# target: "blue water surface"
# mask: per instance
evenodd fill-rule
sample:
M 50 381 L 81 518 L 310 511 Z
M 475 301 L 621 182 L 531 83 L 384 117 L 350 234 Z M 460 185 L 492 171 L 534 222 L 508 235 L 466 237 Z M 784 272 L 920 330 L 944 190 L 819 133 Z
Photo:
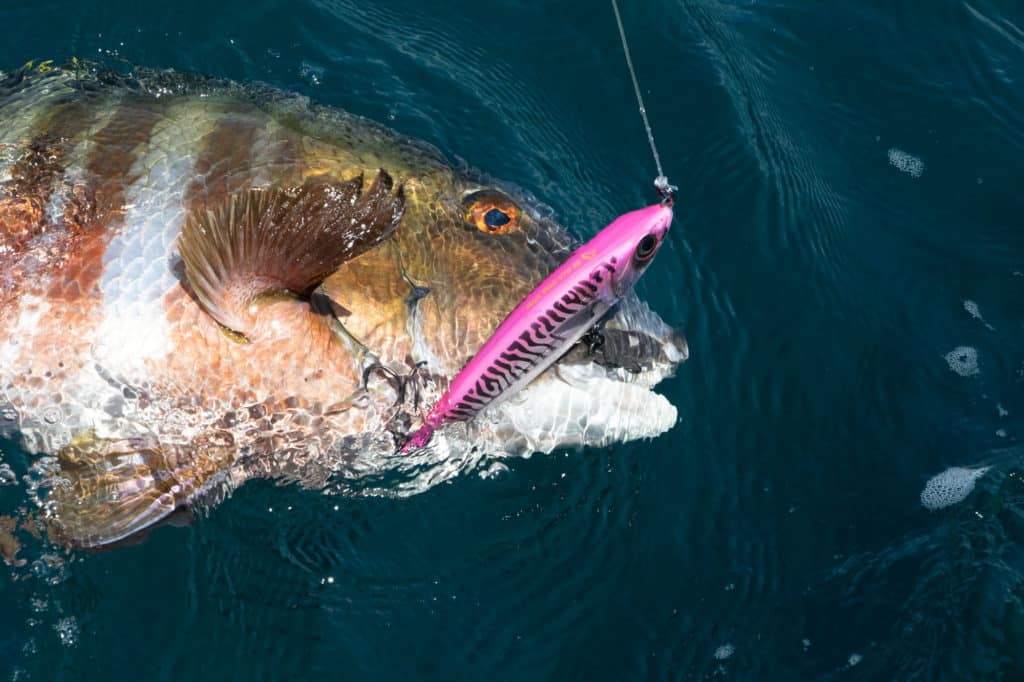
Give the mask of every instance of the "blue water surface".
M 623 14 L 667 174 L 680 187 L 673 238 L 637 288 L 659 313 L 688 335 L 692 358 L 661 389 L 680 410 L 680 424 L 656 441 L 511 461 L 496 478 L 465 476 L 407 499 L 337 497 L 261 482 L 247 484 L 190 528 L 161 527 L 139 546 L 48 561 L 0 576 L 0 680 L 1023 680 L 1024 676 L 1024 159 L 1024 10 L 1017 2 L 996 0 L 883 2 L 652 0 L 624 3 Z M 0 69 L 13 69 L 30 59 L 88 57 L 125 69 L 142 64 L 270 83 L 384 123 L 538 196 L 581 238 L 619 213 L 651 202 L 654 170 L 607 3 L 332 0 L 19 2 L 0 2 Z M 930 478 L 953 467 L 992 466 L 963 502 L 931 511 L 919 498 Z M 21 474 L 29 461 L 14 441 L 3 441 L 1 459 Z M 977 351 L 977 373 L 957 372 L 960 346 Z M 16 486 L 2 486 L 4 509 L 21 494 Z

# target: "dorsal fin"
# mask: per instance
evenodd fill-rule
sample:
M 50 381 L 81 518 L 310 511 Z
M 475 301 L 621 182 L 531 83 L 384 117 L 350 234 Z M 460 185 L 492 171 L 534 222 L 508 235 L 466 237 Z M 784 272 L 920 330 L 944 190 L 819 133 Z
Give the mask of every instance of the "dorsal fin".
M 305 296 L 338 266 L 386 239 L 398 227 L 405 203 L 401 186 L 392 196 L 393 179 L 381 169 L 368 190 L 361 194 L 363 176 L 341 183 L 312 180 L 295 190 L 271 189 L 251 189 L 235 193 L 216 206 L 194 212 L 187 219 L 177 242 L 190 286 L 204 309 L 224 327 L 244 335 L 254 320 L 249 308 L 263 295 L 285 292 Z

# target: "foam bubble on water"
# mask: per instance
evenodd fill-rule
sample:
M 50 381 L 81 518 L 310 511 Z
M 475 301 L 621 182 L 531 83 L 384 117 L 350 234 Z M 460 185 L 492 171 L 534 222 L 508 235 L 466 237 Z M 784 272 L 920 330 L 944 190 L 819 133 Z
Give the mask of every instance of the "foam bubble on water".
M 11 485 L 16 483 L 17 479 L 15 474 L 9 465 L 5 463 L 0 463 L 0 486 Z
M 963 308 L 974 318 L 980 321 L 990 330 L 995 331 L 994 327 L 985 321 L 980 312 L 980 309 L 977 303 L 971 300 L 963 300 Z
M 483 479 L 492 479 L 497 478 L 508 472 L 509 470 L 508 466 L 501 462 L 497 461 L 492 461 L 477 473 Z
M 74 646 L 77 642 L 79 634 L 79 628 L 76 618 L 68 616 L 60 619 L 53 626 L 62 644 L 69 647 Z
M 730 642 L 717 647 L 714 653 L 714 658 L 718 660 L 725 660 L 731 657 L 735 652 L 735 648 Z
M 890 148 L 888 151 L 888 157 L 890 164 L 898 170 L 915 178 L 919 178 L 923 174 L 925 166 L 924 162 L 919 158 L 897 148 Z
M 863 659 L 863 656 L 860 654 L 855 652 L 850 655 L 848 659 L 848 665 L 851 667 L 858 665 Z
M 998 437 L 1002 438 L 1006 438 L 1007 436 L 1007 432 L 1005 429 L 999 428 L 1001 429 L 997 429 L 995 433 Z
M 325 68 L 321 66 L 304 60 L 301 64 L 299 71 L 300 77 L 312 86 L 319 86 L 325 73 Z
M 979 374 L 978 354 L 975 348 L 968 346 L 959 346 L 946 354 L 945 358 L 951 369 L 961 376 L 967 377 Z
M 958 503 L 967 498 L 974 489 L 977 481 L 989 471 L 991 467 L 983 467 L 975 469 L 959 467 L 951 467 L 930 479 L 920 495 L 921 504 L 926 508 L 933 511 L 945 508 Z
M 997 403 L 997 409 L 999 417 L 1001 418 L 1005 417 L 1009 415 L 1009 411 L 1003 407 L 1001 403 Z
M 49 585 L 53 586 L 62 583 L 66 577 L 68 572 L 67 566 L 64 558 L 59 555 L 51 553 L 45 553 L 32 563 L 31 568 L 33 574 L 38 578 L 44 581 Z

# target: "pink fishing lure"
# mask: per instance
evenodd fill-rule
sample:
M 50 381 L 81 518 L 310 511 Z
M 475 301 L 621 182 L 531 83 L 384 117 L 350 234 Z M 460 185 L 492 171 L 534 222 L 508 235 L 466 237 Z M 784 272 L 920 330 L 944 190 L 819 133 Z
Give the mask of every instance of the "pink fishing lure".
M 423 424 L 402 446 L 402 452 L 427 446 L 435 430 L 447 424 L 469 420 L 486 408 L 502 401 L 527 385 L 566 352 L 633 286 L 650 263 L 668 232 L 673 215 L 670 203 L 666 202 L 623 214 L 576 251 L 541 283 L 509 314 L 479 351 L 456 376 L 445 393 L 427 415 Z

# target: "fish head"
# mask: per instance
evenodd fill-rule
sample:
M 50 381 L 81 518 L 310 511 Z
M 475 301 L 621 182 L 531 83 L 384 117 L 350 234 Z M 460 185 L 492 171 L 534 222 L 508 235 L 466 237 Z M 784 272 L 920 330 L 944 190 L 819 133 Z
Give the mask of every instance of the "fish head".
M 337 304 L 338 321 L 383 364 L 398 372 L 417 364 L 434 380 L 422 404 L 427 409 L 511 311 L 580 245 L 543 204 L 521 191 L 453 169 L 436 168 L 427 173 L 404 173 L 388 168 L 405 190 L 405 209 L 399 226 L 390 241 L 342 267 L 324 283 L 327 293 Z M 614 279 L 621 300 L 600 327 L 520 393 L 476 418 L 464 433 L 458 425 L 441 430 L 434 438 L 454 450 L 468 444 L 485 451 L 515 454 L 581 445 L 599 445 L 657 436 L 676 423 L 676 408 L 652 388 L 673 373 L 689 353 L 683 335 L 668 325 L 630 290 L 665 240 L 672 215 L 670 207 L 654 206 L 623 216 L 613 232 L 622 252 Z
M 429 210 L 414 205 L 408 208 L 398 239 L 406 274 L 430 293 L 419 301 L 409 330 L 420 357 L 450 376 L 458 372 L 485 342 L 513 308 L 571 253 L 575 242 L 538 202 L 515 190 L 455 176 L 448 193 L 437 197 Z

